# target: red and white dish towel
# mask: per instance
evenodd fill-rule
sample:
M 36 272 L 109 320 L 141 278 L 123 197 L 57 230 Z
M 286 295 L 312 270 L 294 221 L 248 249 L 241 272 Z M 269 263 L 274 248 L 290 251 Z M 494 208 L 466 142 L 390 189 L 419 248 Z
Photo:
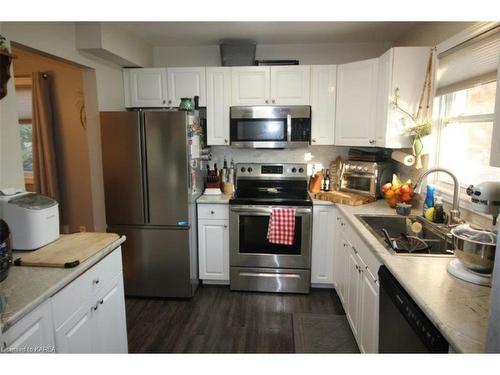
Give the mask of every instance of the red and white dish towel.
M 269 222 L 268 229 L 267 238 L 270 243 L 288 245 L 292 245 L 294 241 L 295 229 L 295 219 L 296 209 L 292 208 L 273 208 L 271 214 Z

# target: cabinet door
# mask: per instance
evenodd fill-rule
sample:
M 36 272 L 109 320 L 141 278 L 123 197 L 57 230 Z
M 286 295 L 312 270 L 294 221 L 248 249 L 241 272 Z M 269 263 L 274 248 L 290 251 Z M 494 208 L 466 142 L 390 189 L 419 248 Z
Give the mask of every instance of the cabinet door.
M 270 94 L 271 104 L 282 105 L 310 105 L 310 74 L 311 76 L 310 66 L 304 65 L 299 66 L 275 66 L 271 67 L 271 96 Z
M 334 248 L 335 232 L 331 230 L 335 225 L 335 211 L 334 207 L 328 206 L 316 206 L 313 210 L 313 229 L 312 252 L 311 277 L 311 283 L 324 284 L 333 284 Z
M 348 319 L 355 337 L 358 337 L 359 327 L 359 290 L 360 278 L 358 257 L 351 247 L 349 248 L 347 253 L 346 272 L 346 282 L 347 286 L 346 291 L 346 315 Z
M 228 220 L 199 220 L 199 267 L 200 279 L 209 280 L 216 280 L 229 281 L 229 241 Z
M 253 67 L 232 67 L 232 106 L 253 105 L 262 105 L 271 104 L 270 99 L 270 67 L 266 66 L 257 66 Z
M 343 292 L 343 287 L 345 275 L 345 261 L 346 243 L 343 236 L 340 226 L 341 226 L 341 219 L 337 214 L 336 220 L 335 235 L 334 244 L 335 242 L 334 251 L 334 257 L 333 262 L 334 270 L 333 274 L 334 278 L 334 284 L 338 295 L 342 303 L 346 302 L 345 301 L 345 296 Z
M 46 301 L 15 324 L 4 333 L 2 337 L 2 350 L 6 352 L 23 353 L 51 353 L 55 351 L 54 331 L 53 327 L 51 310 L 50 305 L 50 301 Z
M 199 96 L 199 104 L 202 108 L 206 106 L 206 86 L 205 67 L 187 67 L 183 68 L 167 68 L 168 76 L 168 102 L 169 106 L 178 107 L 182 98 L 185 97 L 192 98 L 195 96 Z
M 360 326 L 359 330 L 361 351 L 367 353 L 378 353 L 378 336 L 379 314 L 379 287 L 377 282 L 366 269 L 362 272 L 360 290 Z
M 207 106 L 206 110 L 207 114 L 207 141 L 208 145 L 229 145 L 230 123 L 231 89 L 231 67 L 209 67 L 207 70 Z
M 167 70 L 164 68 L 141 68 L 139 69 L 124 69 L 125 101 L 127 107 L 167 107 Z
M 125 303 L 123 285 L 123 279 L 121 275 L 113 280 L 108 286 L 104 287 L 96 299 L 93 311 L 94 328 L 95 352 L 100 353 L 128 353 L 128 348 L 125 309 Z
M 335 137 L 337 145 L 356 146 L 375 146 L 375 123 L 377 84 L 378 63 L 378 59 L 370 59 L 362 61 L 339 65 L 337 72 L 336 121 L 336 133 Z
M 60 353 L 90 353 L 97 352 L 93 346 L 94 334 L 92 318 L 93 311 L 91 307 L 90 308 L 87 300 L 84 304 L 75 314 L 56 330 L 56 334 L 55 334 L 57 350 Z
M 337 69 L 336 65 L 319 65 L 317 66 L 311 66 L 311 104 L 312 118 L 311 141 L 313 145 L 334 145 L 335 118 L 336 76 Z

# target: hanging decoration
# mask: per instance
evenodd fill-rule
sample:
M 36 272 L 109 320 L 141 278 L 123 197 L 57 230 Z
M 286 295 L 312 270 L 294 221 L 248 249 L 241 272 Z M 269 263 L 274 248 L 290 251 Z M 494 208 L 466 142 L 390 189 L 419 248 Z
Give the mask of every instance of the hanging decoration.
M 426 74 L 418 106 L 417 113 L 414 115 L 402 108 L 399 102 L 400 97 L 399 92 L 399 88 L 395 89 L 392 105 L 410 119 L 411 124 L 405 127 L 405 134 L 410 137 L 412 144 L 412 152 L 416 159 L 415 168 L 420 170 L 422 166 L 421 156 L 424 148 L 422 138 L 432 133 L 432 114 L 431 109 L 432 87 L 433 57 L 434 53 L 434 49 L 431 49 L 426 71 Z

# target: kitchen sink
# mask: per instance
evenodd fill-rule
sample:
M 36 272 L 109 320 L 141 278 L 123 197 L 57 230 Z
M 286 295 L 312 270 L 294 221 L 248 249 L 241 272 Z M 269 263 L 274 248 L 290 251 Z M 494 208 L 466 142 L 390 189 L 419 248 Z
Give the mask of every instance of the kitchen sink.
M 367 229 L 390 251 L 397 255 L 422 256 L 454 256 L 453 251 L 451 251 L 451 239 L 447 236 L 448 228 L 444 226 L 439 226 L 434 224 L 419 216 L 410 216 L 406 217 L 397 215 L 356 215 Z M 408 230 L 407 220 L 411 221 L 411 224 L 418 221 L 422 226 L 422 231 L 416 236 L 422 240 L 430 247 L 426 252 L 411 252 L 400 250 L 396 250 L 388 244 L 382 230 L 385 229 L 390 237 L 391 241 L 404 237 L 404 235 L 411 236 L 415 236 L 415 234 Z

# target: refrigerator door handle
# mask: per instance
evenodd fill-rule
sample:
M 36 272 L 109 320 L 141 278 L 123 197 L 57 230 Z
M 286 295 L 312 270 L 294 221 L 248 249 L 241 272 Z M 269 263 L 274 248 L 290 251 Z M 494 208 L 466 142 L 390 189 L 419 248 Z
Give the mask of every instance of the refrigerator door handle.
M 147 156 L 146 137 L 145 124 L 146 118 L 144 112 L 140 112 L 140 139 L 141 161 L 142 167 L 143 191 L 144 218 L 144 222 L 147 224 L 150 223 L 149 202 L 149 196 L 147 166 Z

